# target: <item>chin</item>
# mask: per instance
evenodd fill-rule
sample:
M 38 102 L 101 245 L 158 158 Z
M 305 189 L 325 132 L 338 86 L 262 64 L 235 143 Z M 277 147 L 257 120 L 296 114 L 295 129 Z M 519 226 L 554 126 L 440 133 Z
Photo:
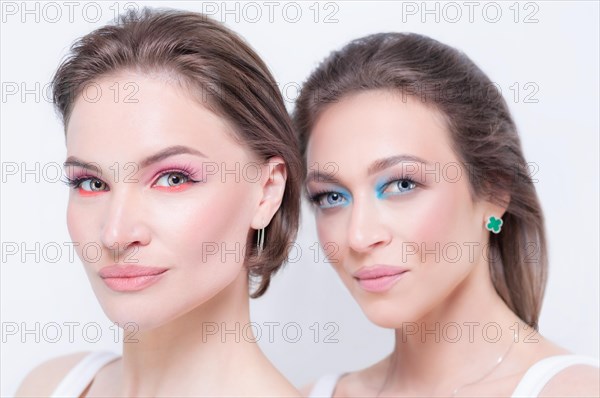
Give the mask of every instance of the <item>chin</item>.
M 115 292 L 109 289 L 101 283 L 92 283 L 93 290 L 98 301 L 104 313 L 111 322 L 128 333 L 148 330 L 157 328 L 175 318 L 179 315 L 174 308 L 168 308 L 164 305 L 169 302 L 163 293 L 159 291 L 149 291 L 125 293 Z
M 366 300 L 363 298 L 358 301 L 365 315 L 371 322 L 380 327 L 391 329 L 400 329 L 408 323 L 417 323 L 420 318 L 418 309 L 414 308 L 408 309 L 406 304 L 390 298 L 385 299 L 383 298 Z
M 157 328 L 167 323 L 172 319 L 176 317 L 176 314 L 165 314 L 160 311 L 160 305 L 157 309 L 147 303 L 143 304 L 126 303 L 124 299 L 111 299 L 109 300 L 101 300 L 100 303 L 105 315 L 109 318 L 112 323 L 117 325 L 127 333 L 132 333 L 150 330 Z

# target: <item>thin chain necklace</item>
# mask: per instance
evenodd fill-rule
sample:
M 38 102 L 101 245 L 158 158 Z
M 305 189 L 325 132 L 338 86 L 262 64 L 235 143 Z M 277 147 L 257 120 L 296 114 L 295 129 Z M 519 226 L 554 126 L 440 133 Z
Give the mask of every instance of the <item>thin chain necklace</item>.
M 478 379 L 474 381 L 460 386 L 454 389 L 451 395 L 453 397 L 455 397 L 458 391 L 464 387 L 476 384 L 480 382 L 490 375 L 504 360 L 510 352 L 514 344 L 517 339 L 517 334 L 518 333 L 514 332 L 512 341 L 508 348 L 497 360 L 495 364 L 491 369 Z M 379 390 L 376 396 L 378 398 L 384 389 L 388 382 L 391 373 L 389 370 L 387 374 L 383 384 Z M 393 370 L 395 362 L 396 355 L 392 355 L 392 364 L 390 365 L 390 369 Z

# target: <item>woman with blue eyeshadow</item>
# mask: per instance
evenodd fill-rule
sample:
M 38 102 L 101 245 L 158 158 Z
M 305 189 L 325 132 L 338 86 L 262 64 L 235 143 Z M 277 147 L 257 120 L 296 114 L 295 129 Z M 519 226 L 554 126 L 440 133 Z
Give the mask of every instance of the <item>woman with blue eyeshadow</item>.
M 506 103 L 492 82 L 465 54 L 428 37 L 416 34 L 382 33 L 356 39 L 324 60 L 304 83 L 293 114 L 307 176 L 304 189 L 314 209 L 319 241 L 337 245 L 328 255 L 331 264 L 367 317 L 376 325 L 395 330 L 395 346 L 389 356 L 365 369 L 325 376 L 303 390 L 312 397 L 437 397 L 446 396 L 494 397 L 599 396 L 599 360 L 572 353 L 543 337 L 537 328 L 548 272 L 546 233 L 542 209 L 522 151 L 519 135 Z M 320 165 L 332 166 L 324 172 Z

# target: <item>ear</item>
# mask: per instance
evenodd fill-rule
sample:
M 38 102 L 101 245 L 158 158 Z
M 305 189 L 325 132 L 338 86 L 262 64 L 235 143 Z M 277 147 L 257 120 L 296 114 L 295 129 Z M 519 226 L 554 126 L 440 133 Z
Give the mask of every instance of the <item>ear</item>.
M 510 196 L 507 192 L 503 193 L 493 201 L 490 199 L 484 203 L 484 212 L 483 216 L 486 221 L 490 216 L 494 216 L 497 218 L 502 218 L 506 211 L 509 205 L 510 201 Z
M 284 161 L 279 155 L 268 159 L 267 163 L 262 168 L 262 172 L 260 181 L 262 190 L 262 195 L 260 199 L 259 206 L 252 220 L 251 227 L 255 229 L 260 229 L 266 227 L 270 222 L 274 215 L 280 207 L 282 202 L 286 184 L 287 176 L 286 166 Z

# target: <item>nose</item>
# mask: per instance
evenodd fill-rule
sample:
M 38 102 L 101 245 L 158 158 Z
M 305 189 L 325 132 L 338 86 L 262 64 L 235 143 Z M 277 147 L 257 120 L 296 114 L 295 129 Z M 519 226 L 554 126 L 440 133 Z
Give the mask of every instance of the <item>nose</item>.
M 111 262 L 136 262 L 135 254 L 139 246 L 144 246 L 149 244 L 151 239 L 149 229 L 144 219 L 143 210 L 138 196 L 133 192 L 128 192 L 125 190 L 119 192 L 113 191 L 103 225 L 101 229 L 101 239 L 103 246 L 112 252 Z
M 392 236 L 391 232 L 383 220 L 384 216 L 382 209 L 378 208 L 377 204 L 365 198 L 361 200 L 357 198 L 353 203 L 351 217 L 348 229 L 348 241 L 350 248 L 357 252 L 366 252 L 380 246 L 386 246 L 390 243 Z

